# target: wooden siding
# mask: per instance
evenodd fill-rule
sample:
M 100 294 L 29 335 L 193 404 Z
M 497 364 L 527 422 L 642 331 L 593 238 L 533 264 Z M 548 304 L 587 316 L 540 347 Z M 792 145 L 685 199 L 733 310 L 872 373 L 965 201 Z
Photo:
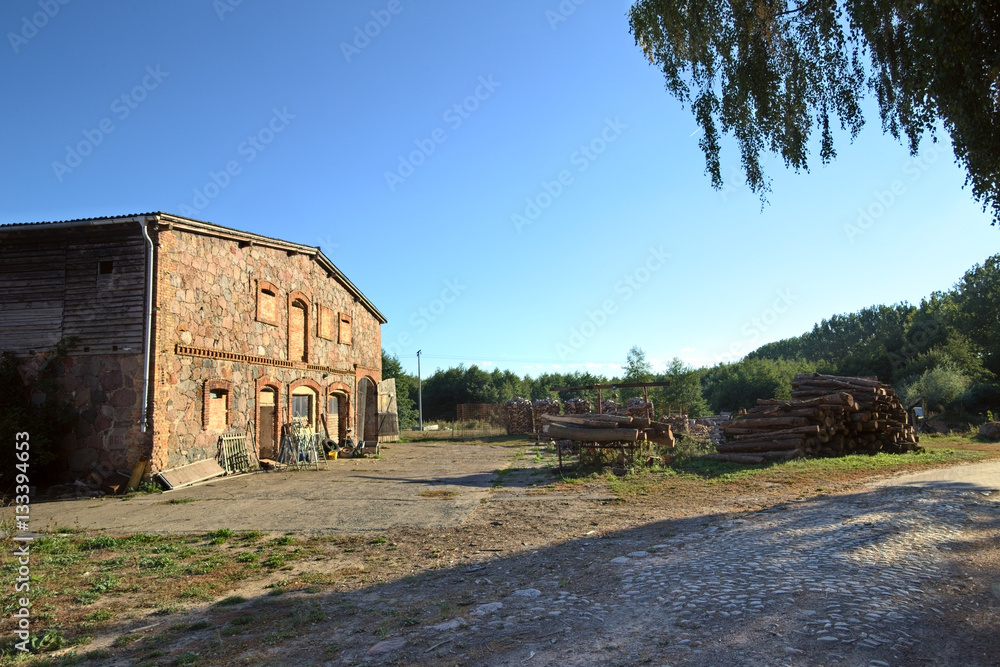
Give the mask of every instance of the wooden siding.
M 0 230 L 0 350 L 9 350 L 19 354 L 48 349 L 64 337 L 75 336 L 79 340 L 76 352 L 141 351 L 143 338 L 145 271 L 145 247 L 138 225 L 126 229 Z M 101 261 L 114 263 L 110 274 L 98 274 Z

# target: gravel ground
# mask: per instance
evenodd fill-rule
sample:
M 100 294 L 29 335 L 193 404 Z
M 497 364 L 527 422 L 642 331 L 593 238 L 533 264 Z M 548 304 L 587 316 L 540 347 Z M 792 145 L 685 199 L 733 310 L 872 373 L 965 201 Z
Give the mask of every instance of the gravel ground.
M 814 666 L 1000 665 L 1000 462 L 992 461 L 882 479 L 874 483 L 827 486 L 829 495 L 812 495 L 778 484 L 745 484 L 736 492 L 685 494 L 624 503 L 587 485 L 548 489 L 532 485 L 551 473 L 529 467 L 503 477 L 503 488 L 484 489 L 496 475 L 482 475 L 479 464 L 461 464 L 454 470 L 400 447 L 426 463 L 404 474 L 384 469 L 388 490 L 400 485 L 417 489 L 452 488 L 481 499 L 472 507 L 421 510 L 442 527 L 430 531 L 402 528 L 385 533 L 396 550 L 414 563 L 413 574 L 317 593 L 291 592 L 275 597 L 267 594 L 269 579 L 248 581 L 244 604 L 220 607 L 202 604 L 172 618 L 169 623 L 204 621 L 204 629 L 138 643 L 93 664 L 176 664 L 183 650 L 207 665 L 573 665 Z M 311 633 L 286 639 L 268 638 L 266 623 L 315 607 Z M 237 616 L 270 619 L 251 636 L 223 636 Z M 407 489 L 408 506 L 452 501 L 426 499 Z M 337 569 L 343 562 L 298 563 L 297 568 Z M 349 473 L 370 484 L 374 469 Z M 436 547 L 435 566 L 426 567 L 429 548 Z M 147 618 L 135 618 L 128 625 L 149 626 Z M 294 578 L 294 573 L 281 571 L 271 576 Z M 110 647 L 110 635 L 95 644 Z

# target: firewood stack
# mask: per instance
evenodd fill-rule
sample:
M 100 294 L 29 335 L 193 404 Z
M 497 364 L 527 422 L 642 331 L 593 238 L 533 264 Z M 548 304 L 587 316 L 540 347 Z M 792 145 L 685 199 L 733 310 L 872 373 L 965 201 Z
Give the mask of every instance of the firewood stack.
M 591 411 L 591 406 L 588 400 L 580 398 L 571 398 L 564 401 L 564 414 L 569 415 L 586 414 Z
M 504 410 L 507 422 L 507 435 L 524 434 L 528 434 L 534 431 L 532 415 L 532 403 L 526 399 L 520 397 L 516 397 L 508 400 L 504 404 Z
M 820 457 L 842 456 L 847 454 L 888 452 L 899 453 L 918 449 L 916 432 L 908 423 L 907 414 L 891 387 L 872 379 L 813 374 L 797 374 L 792 381 L 791 400 L 761 399 L 745 415 L 721 425 L 726 441 L 716 445 L 717 453 L 709 458 L 745 463 L 762 463 L 768 460 L 786 460 L 803 456 Z
M 556 440 L 564 439 L 588 443 L 633 442 L 647 441 L 667 447 L 674 447 L 674 438 L 669 424 L 653 421 L 647 418 L 618 415 L 588 413 L 580 415 L 569 415 L 541 414 L 539 418 L 543 435 Z
M 533 401 L 532 405 L 534 416 L 535 429 L 540 428 L 541 423 L 540 419 L 542 415 L 559 415 L 561 411 L 561 402 L 557 399 L 546 398 Z
M 613 414 L 621 410 L 622 408 L 621 404 L 613 400 L 609 399 L 606 399 L 601 402 L 601 412 L 604 414 Z
M 625 414 L 632 416 L 643 416 L 652 418 L 652 412 L 653 404 L 639 397 L 635 397 L 627 399 L 624 410 Z

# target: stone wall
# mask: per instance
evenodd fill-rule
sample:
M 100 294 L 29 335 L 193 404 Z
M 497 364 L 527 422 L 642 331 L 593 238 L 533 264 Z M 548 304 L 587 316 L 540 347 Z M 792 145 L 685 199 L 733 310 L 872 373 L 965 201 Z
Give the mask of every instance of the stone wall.
M 248 421 L 259 423 L 257 397 L 261 386 L 277 388 L 279 421 L 288 422 L 293 388 L 304 385 L 317 389 L 320 408 L 325 412 L 327 394 L 335 389 L 349 394 L 349 415 L 355 415 L 357 380 L 364 376 L 381 380 L 380 321 L 313 257 L 283 249 L 183 230 L 161 228 L 157 234 L 156 303 L 156 350 L 153 463 L 154 471 L 215 456 L 219 431 L 206 429 L 202 417 L 206 383 L 224 381 L 229 389 L 229 426 L 244 429 Z M 305 362 L 295 345 L 289 346 L 289 336 L 299 333 L 290 314 L 295 302 L 306 305 Z M 258 295 L 262 285 L 275 293 L 274 308 L 269 305 L 262 318 L 258 311 Z M 350 319 L 350 344 L 341 343 L 340 314 Z M 320 311 L 330 310 L 339 326 L 329 326 L 329 312 L 321 336 Z
M 66 471 L 73 477 L 84 477 L 93 471 L 131 471 L 140 459 L 148 456 L 151 444 L 151 432 L 143 433 L 140 428 L 142 409 L 142 354 L 95 354 L 78 353 L 67 356 L 58 372 L 60 398 L 69 402 L 80 415 L 73 430 L 62 444 L 59 453 Z M 41 353 L 21 360 L 22 376 L 34 378 L 44 357 Z

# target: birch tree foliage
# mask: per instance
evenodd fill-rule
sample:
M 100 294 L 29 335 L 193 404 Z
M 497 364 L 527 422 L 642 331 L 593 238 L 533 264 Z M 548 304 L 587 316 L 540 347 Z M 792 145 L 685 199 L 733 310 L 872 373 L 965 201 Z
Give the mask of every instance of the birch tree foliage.
M 966 170 L 966 185 L 996 225 L 1000 218 L 1000 2 L 992 0 L 664 0 L 637 0 L 629 12 L 630 30 L 646 57 L 663 72 L 667 90 L 690 108 L 703 133 L 700 140 L 712 186 L 721 190 L 720 137 L 728 134 L 736 140 L 748 187 L 765 201 L 771 181 L 762 168 L 763 156 L 776 154 L 795 172 L 809 169 L 810 150 L 818 150 L 822 164 L 836 158 L 833 127 L 839 126 L 853 141 L 865 123 L 861 102 L 869 94 L 876 98 L 883 130 L 905 144 L 914 156 L 922 139 L 936 140 L 935 131 L 941 127 L 950 136 L 957 162 Z

